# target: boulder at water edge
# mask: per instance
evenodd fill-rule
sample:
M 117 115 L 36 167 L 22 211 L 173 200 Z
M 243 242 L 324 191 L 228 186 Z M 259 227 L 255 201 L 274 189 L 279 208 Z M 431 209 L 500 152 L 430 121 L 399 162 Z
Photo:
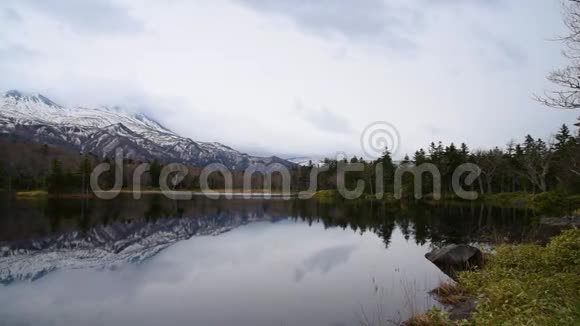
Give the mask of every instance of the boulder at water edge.
M 476 267 L 480 267 L 483 263 L 483 255 L 480 249 L 467 245 L 459 245 L 453 244 L 431 251 L 424 256 L 433 263 L 449 276 L 454 277 L 456 271 L 459 271 Z

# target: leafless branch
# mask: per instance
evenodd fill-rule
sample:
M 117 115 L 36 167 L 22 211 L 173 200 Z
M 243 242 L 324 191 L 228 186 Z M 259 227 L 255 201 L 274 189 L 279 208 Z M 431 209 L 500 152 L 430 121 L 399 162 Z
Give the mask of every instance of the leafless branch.
M 568 30 L 568 34 L 557 39 L 564 43 L 565 48 L 562 52 L 565 57 L 571 60 L 570 66 L 556 70 L 549 74 L 547 79 L 557 86 L 557 90 L 545 93 L 543 96 L 534 96 L 535 100 L 547 106 L 562 109 L 576 109 L 580 108 L 580 0 L 567 0 L 563 5 L 564 23 Z

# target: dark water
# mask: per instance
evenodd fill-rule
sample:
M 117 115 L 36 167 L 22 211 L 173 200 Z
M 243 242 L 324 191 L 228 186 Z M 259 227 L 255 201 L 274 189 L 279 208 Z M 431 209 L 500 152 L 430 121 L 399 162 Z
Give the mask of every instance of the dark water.
M 492 208 L 479 205 L 414 205 L 392 206 L 367 202 L 321 204 L 313 201 L 244 199 L 212 200 L 201 198 L 176 202 L 157 195 L 148 195 L 137 201 L 125 196 L 109 201 L 72 199 L 28 200 L 1 199 L 0 211 L 0 324 L 35 325 L 358 325 L 364 322 L 375 325 L 398 321 L 437 304 L 426 292 L 448 278 L 422 256 L 433 247 L 449 243 L 485 242 L 497 236 L 517 240 L 533 234 L 535 219 L 530 211 Z

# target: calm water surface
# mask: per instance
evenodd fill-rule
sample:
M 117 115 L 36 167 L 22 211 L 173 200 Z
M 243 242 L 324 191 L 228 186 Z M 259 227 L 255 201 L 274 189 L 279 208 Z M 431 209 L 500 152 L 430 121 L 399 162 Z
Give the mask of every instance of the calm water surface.
M 492 236 L 523 237 L 534 229 L 531 212 L 511 209 L 494 209 L 473 204 L 468 206 L 438 206 L 416 205 L 395 207 L 366 202 L 322 204 L 311 201 L 262 200 L 258 199 L 211 200 L 203 198 L 176 202 L 154 194 L 137 201 L 126 196 L 110 201 L 86 200 L 16 200 L 3 198 L 0 204 L 0 324 L 18 325 L 281 325 L 358 325 L 365 320 L 374 325 L 380 320 L 398 321 L 437 304 L 427 293 L 447 277 L 423 257 L 433 247 L 449 243 L 484 241 Z

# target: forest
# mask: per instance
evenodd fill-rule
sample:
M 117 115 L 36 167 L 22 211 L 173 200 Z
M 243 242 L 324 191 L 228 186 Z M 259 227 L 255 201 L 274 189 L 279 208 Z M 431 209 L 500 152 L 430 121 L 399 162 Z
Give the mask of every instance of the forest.
M 375 176 L 377 165 L 382 165 L 384 189 L 386 193 L 393 193 L 395 170 L 400 166 L 418 166 L 425 163 L 435 164 L 440 172 L 443 194 L 452 194 L 451 176 L 457 167 L 465 163 L 475 163 L 481 170 L 479 177 L 468 188 L 483 195 L 520 192 L 533 194 L 554 191 L 571 194 L 580 193 L 580 122 L 572 129 L 563 124 L 552 138 L 546 140 L 528 135 L 524 137 L 521 142 L 509 141 L 504 148 L 472 149 L 466 144 L 431 142 L 428 147 L 416 150 L 413 156 L 406 155 L 401 161 L 395 162 L 387 148 L 379 159 L 371 161 L 360 158 L 342 159 L 344 163 L 363 163 L 364 171 L 345 173 L 345 184 L 348 189 L 354 189 L 358 180 L 365 180 L 365 194 L 375 194 L 376 188 Z M 73 153 L 45 144 L 28 143 L 8 136 L 0 139 L 0 148 L 4 154 L 0 159 L 0 187 L 6 191 L 43 190 L 54 194 L 88 192 L 90 173 L 95 165 L 104 162 L 114 164 L 112 158 L 100 158 L 88 153 Z M 312 163 L 306 166 L 295 166 L 291 167 L 291 190 L 295 192 L 309 190 L 310 176 L 315 167 Z M 336 190 L 338 160 L 329 158 L 324 160 L 327 170 L 318 174 L 318 190 Z M 142 177 L 142 188 L 156 190 L 159 186 L 159 176 L 165 162 L 152 161 L 148 172 Z M 188 176 L 174 188 L 186 190 L 199 190 L 200 167 L 189 167 Z M 128 159 L 123 161 L 123 187 L 127 189 L 131 187 L 134 169 L 141 163 Z M 403 178 L 403 194 L 409 198 L 414 191 L 414 179 L 412 173 L 404 173 Z M 213 189 L 225 189 L 224 176 L 214 171 L 209 178 L 209 186 Z M 422 193 L 428 196 L 433 190 L 433 177 L 427 173 L 422 176 Z M 244 171 L 232 171 L 233 189 L 242 189 Z M 258 172 L 252 175 L 252 189 L 264 189 L 264 175 Z M 114 183 L 113 173 L 107 172 L 99 180 L 104 189 L 110 188 Z M 282 176 L 275 172 L 272 178 L 272 189 L 282 191 Z
M 406 154 L 402 161 L 395 163 L 388 149 L 384 152 L 383 156 L 373 162 L 366 162 L 361 158 L 352 157 L 350 163 L 365 162 L 365 172 L 347 174 L 346 184 L 354 187 L 357 178 L 367 180 L 366 193 L 373 193 L 374 172 L 377 164 L 383 164 L 385 192 L 393 192 L 395 169 L 402 164 L 418 166 L 424 163 L 435 164 L 441 173 L 442 191 L 446 193 L 452 193 L 451 176 L 457 167 L 465 163 L 474 163 L 481 169 L 481 173 L 471 188 L 482 194 L 491 194 L 511 192 L 539 193 L 557 190 L 569 193 L 580 193 L 580 127 L 579 122 L 572 131 L 565 123 L 550 140 L 545 140 L 528 135 L 521 142 L 509 141 L 504 148 L 480 149 L 471 150 L 466 143 L 445 145 L 441 142 L 431 142 L 427 148 L 419 148 L 412 157 Z M 322 174 L 321 189 L 336 189 L 335 179 L 337 167 L 337 160 L 325 159 L 330 168 L 328 172 Z M 412 175 L 403 175 L 404 192 L 412 193 L 413 182 Z M 427 173 L 423 179 L 423 193 L 432 192 L 432 177 Z M 311 167 L 301 167 L 299 174 L 303 177 Z M 306 185 L 302 181 L 300 189 Z

